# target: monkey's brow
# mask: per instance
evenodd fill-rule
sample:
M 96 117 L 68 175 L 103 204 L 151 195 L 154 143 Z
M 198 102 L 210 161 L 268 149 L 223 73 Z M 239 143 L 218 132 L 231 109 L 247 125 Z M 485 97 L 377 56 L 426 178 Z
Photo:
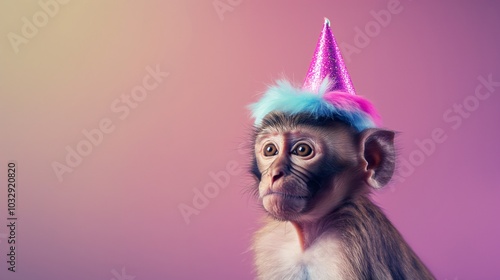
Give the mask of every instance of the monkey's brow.
M 259 133 L 256 137 L 256 143 L 258 143 L 262 141 L 267 138 L 271 137 L 275 135 L 282 135 L 285 139 L 290 140 L 299 140 L 305 138 L 312 139 L 316 139 L 315 135 L 308 132 L 297 129 L 298 130 L 281 132 L 272 130 L 265 130 Z
M 276 132 L 272 132 L 268 130 L 263 130 L 265 131 L 262 131 L 257 134 L 255 139 L 256 143 L 260 142 L 264 139 L 271 137 Z

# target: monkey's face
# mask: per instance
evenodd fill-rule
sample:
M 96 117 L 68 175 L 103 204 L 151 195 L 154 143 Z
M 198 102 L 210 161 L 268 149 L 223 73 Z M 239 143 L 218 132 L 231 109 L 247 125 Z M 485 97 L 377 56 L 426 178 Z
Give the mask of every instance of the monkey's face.
M 341 200 L 345 194 L 345 189 L 349 183 L 346 178 L 356 173 L 356 169 L 358 157 L 356 142 L 353 131 L 343 124 L 338 122 L 332 123 L 327 126 L 309 125 L 296 120 L 300 118 L 288 118 L 281 114 L 276 114 L 264 120 L 263 128 L 258 130 L 256 134 L 254 149 L 255 149 L 254 173 L 259 180 L 258 190 L 259 196 L 266 211 L 276 219 L 294 221 L 312 219 L 335 206 L 335 200 Z

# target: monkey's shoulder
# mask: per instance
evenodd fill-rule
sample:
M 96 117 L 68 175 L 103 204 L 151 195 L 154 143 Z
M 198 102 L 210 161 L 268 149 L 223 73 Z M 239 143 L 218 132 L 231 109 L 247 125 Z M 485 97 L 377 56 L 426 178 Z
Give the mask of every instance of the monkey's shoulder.
M 331 223 L 327 226 L 338 229 L 337 235 L 346 258 L 351 264 L 351 266 L 357 268 L 359 275 L 364 279 L 435 279 L 430 272 L 411 248 L 400 233 L 386 216 L 381 209 L 367 198 L 362 197 L 347 203 L 330 217 Z

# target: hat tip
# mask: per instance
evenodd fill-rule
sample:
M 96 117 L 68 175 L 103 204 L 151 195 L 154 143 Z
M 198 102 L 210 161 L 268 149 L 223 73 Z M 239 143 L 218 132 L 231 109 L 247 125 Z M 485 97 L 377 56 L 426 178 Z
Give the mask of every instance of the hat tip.
M 330 26 L 330 20 L 326 17 L 324 17 L 324 24 L 328 26 L 329 28 Z

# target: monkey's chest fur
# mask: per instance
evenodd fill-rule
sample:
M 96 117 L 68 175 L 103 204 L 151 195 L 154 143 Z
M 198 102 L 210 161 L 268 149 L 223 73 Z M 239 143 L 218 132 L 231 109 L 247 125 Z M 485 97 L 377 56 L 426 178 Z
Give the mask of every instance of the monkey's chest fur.
M 345 279 L 340 273 L 343 263 L 339 240 L 335 237 L 329 236 L 323 236 L 317 239 L 315 243 L 305 250 L 301 249 L 298 236 L 292 224 L 288 222 L 277 222 L 268 225 L 261 230 L 260 234 L 258 234 L 254 244 L 254 248 L 256 256 L 259 279 L 306 279 L 310 280 L 321 279 Z

